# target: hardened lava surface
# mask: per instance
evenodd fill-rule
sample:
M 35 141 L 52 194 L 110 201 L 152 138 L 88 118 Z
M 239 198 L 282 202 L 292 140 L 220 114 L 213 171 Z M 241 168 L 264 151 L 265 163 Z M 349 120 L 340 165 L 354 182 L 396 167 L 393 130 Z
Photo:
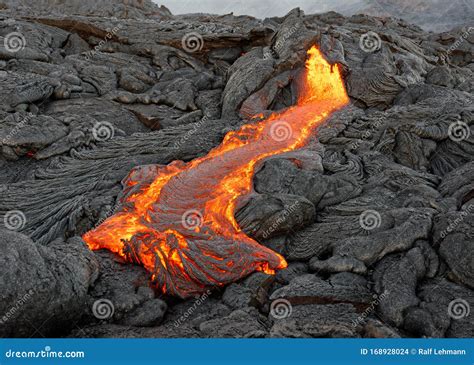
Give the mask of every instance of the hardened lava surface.
M 152 275 L 152 279 L 163 292 L 182 297 L 198 294 L 210 287 L 223 285 L 237 280 L 254 271 L 262 271 L 268 274 L 274 274 L 275 270 L 287 268 L 287 263 L 283 257 L 247 236 L 238 225 L 234 217 L 237 200 L 251 192 L 254 168 L 257 163 L 267 157 L 294 150 L 303 146 L 316 126 L 332 112 L 348 102 L 339 68 L 328 63 L 314 45 L 308 52 L 302 91 L 297 105 L 251 125 L 245 125 L 237 131 L 228 133 L 221 144 L 204 157 L 186 163 L 176 162 L 164 167 L 148 166 L 133 170 L 124 181 L 125 193 L 121 201 L 123 208 L 95 229 L 82 236 L 91 249 L 108 249 L 121 255 L 129 261 L 142 264 Z

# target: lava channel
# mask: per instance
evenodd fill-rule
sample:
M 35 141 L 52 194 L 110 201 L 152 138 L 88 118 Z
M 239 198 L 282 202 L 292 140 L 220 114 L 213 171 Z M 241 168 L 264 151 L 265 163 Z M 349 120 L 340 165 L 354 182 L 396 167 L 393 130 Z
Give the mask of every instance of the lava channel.
M 152 274 L 152 280 L 164 292 L 184 298 L 201 293 L 209 288 L 233 282 L 255 271 L 274 274 L 276 270 L 285 268 L 287 264 L 283 257 L 247 236 L 239 227 L 234 217 L 237 199 L 252 192 L 252 181 L 255 164 L 267 157 L 294 150 L 304 146 L 317 125 L 324 121 L 330 113 L 340 108 L 349 102 L 338 65 L 331 66 L 314 45 L 308 52 L 302 90 L 296 105 L 280 113 L 274 113 L 269 118 L 228 133 L 221 144 L 206 155 L 189 162 L 175 161 L 166 166 L 156 165 L 141 166 L 133 169 L 123 181 L 124 191 L 120 199 L 121 209 L 96 228 L 86 233 L 83 237 L 91 250 L 107 249 L 118 254 L 130 262 L 141 264 Z

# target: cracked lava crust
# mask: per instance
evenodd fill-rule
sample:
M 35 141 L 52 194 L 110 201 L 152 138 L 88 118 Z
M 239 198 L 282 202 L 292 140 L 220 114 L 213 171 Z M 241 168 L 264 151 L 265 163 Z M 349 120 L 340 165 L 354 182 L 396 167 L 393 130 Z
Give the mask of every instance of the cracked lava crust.
M 120 199 L 121 209 L 96 228 L 86 233 L 83 237 L 91 250 L 107 249 L 118 254 L 130 262 L 141 264 L 152 274 L 152 280 L 163 292 L 184 298 L 203 292 L 209 288 L 230 283 L 255 271 L 260 271 L 270 274 L 287 266 L 284 258 L 247 236 L 239 227 L 234 217 L 238 200 L 252 192 L 252 179 L 256 164 L 267 157 L 301 148 L 314 133 L 314 128 L 325 120 L 330 113 L 340 108 L 349 102 L 338 65 L 330 65 L 314 45 L 308 52 L 301 94 L 296 105 L 259 122 L 243 126 L 239 130 L 228 133 L 221 144 L 202 157 L 189 162 L 176 161 L 166 166 L 156 165 L 141 166 L 133 169 L 123 181 L 124 191 Z

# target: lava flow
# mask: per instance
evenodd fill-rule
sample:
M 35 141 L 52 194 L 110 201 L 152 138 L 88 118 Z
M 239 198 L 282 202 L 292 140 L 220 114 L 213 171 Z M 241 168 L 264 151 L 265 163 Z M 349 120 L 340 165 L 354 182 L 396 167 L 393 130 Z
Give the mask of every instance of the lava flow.
M 303 89 L 296 105 L 257 123 L 244 126 L 237 131 L 228 133 L 221 144 L 203 157 L 189 162 L 176 161 L 166 166 L 150 165 L 134 168 L 123 181 L 124 193 L 120 200 L 122 204 L 121 210 L 106 220 L 97 228 L 86 233 L 83 238 L 91 249 L 108 249 L 120 255 L 128 261 L 141 264 L 152 274 L 152 279 L 162 291 L 183 298 L 200 293 L 208 288 L 233 282 L 257 270 L 270 274 L 287 266 L 283 257 L 248 237 L 239 227 L 234 217 L 237 199 L 250 193 L 252 189 L 252 178 L 256 163 L 267 157 L 300 148 L 305 144 L 315 127 L 319 124 L 332 112 L 347 104 L 349 100 L 337 65 L 331 66 L 323 57 L 319 50 L 314 46 L 308 52 Z

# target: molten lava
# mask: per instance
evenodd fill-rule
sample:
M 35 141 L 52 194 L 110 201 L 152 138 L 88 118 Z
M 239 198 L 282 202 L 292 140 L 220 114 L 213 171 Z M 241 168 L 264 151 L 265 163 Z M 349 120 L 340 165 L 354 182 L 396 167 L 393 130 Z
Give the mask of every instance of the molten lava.
M 343 106 L 349 101 L 338 66 L 331 66 L 315 46 L 308 51 L 303 90 L 297 104 L 281 113 L 276 113 L 267 119 L 250 125 L 245 125 L 238 130 L 227 134 L 221 144 L 203 157 L 187 163 L 176 161 L 166 166 L 150 165 L 134 168 L 123 181 L 124 193 L 120 200 L 122 204 L 121 211 L 106 220 L 97 228 L 86 233 L 83 238 L 91 249 L 109 249 L 129 261 L 143 265 L 152 275 L 152 279 L 163 292 L 182 297 L 198 294 L 211 287 L 230 283 L 257 270 L 270 274 L 288 265 L 282 256 L 259 244 L 241 231 L 234 217 L 237 199 L 250 193 L 252 189 L 252 179 L 255 165 L 266 157 L 297 149 L 304 145 L 314 130 L 330 113 Z

